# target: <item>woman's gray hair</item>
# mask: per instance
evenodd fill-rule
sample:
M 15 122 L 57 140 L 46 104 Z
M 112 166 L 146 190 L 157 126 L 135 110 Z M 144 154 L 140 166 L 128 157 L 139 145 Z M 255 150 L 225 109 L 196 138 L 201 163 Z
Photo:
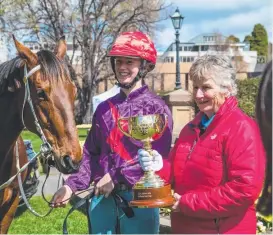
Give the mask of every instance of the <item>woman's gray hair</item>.
M 191 67 L 189 72 L 190 78 L 193 82 L 199 81 L 203 81 L 209 75 L 215 82 L 220 88 L 220 91 L 224 93 L 229 93 L 230 96 L 235 96 L 237 93 L 236 76 L 236 72 L 233 66 L 229 57 L 221 55 L 203 55 L 205 56 L 198 57 Z

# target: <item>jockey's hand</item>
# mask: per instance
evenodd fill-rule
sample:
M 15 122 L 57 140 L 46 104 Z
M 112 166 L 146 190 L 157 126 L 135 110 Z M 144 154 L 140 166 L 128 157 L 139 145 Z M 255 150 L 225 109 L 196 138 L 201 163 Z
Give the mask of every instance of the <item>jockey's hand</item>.
M 65 207 L 68 203 L 69 202 L 71 197 L 73 193 L 71 189 L 68 185 L 64 185 L 55 193 L 51 201 L 52 205 L 51 206 L 56 208 L 57 207 Z
M 173 206 L 172 205 L 172 210 L 175 212 L 180 212 L 179 203 L 180 203 L 181 195 L 180 195 L 176 193 L 174 193 L 175 202 Z
M 163 161 L 162 157 L 156 150 L 152 150 L 152 156 L 149 152 L 142 149 L 139 149 L 138 152 L 138 158 L 141 166 L 144 171 L 148 171 L 150 170 L 155 171 L 159 171 L 163 166 Z
M 114 182 L 113 182 L 111 177 L 109 173 L 107 173 L 99 180 L 95 187 L 95 195 L 97 196 L 101 195 L 105 195 L 106 199 L 108 197 L 114 188 Z

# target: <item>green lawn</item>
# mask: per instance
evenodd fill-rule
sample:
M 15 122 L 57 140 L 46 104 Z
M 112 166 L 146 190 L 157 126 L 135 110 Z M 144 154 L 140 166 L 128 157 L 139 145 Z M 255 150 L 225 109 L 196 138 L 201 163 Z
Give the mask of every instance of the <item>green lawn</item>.
M 86 138 L 89 131 L 89 128 L 80 128 L 79 130 L 78 128 L 78 133 L 80 141 L 84 141 Z
M 42 143 L 41 139 L 36 135 L 28 131 L 23 131 L 21 134 L 22 138 L 25 140 L 31 140 L 33 147 L 36 152 L 39 152 L 41 143 Z M 89 130 L 89 128 L 79 128 L 78 130 L 79 140 L 81 141 L 85 141 L 86 138 Z
M 71 207 L 70 203 L 66 208 L 57 208 L 52 210 L 51 214 L 46 217 L 42 218 L 34 216 L 26 207 L 22 207 L 18 208 L 15 218 L 12 223 L 8 233 L 11 234 L 62 234 L 62 227 L 64 219 L 68 212 Z M 88 234 L 88 225 L 87 218 L 84 213 L 77 210 L 75 210 L 69 217 L 67 222 L 68 226 L 68 230 L 69 234 Z M 34 210 L 42 214 L 48 211 L 48 206 L 44 200 L 39 196 L 35 196 L 31 198 L 30 203 Z
M 35 152 L 39 152 L 40 148 L 40 146 L 42 143 L 41 139 L 36 135 L 29 131 L 23 131 L 21 134 L 22 138 L 25 140 L 31 140 L 33 147 L 35 151 Z

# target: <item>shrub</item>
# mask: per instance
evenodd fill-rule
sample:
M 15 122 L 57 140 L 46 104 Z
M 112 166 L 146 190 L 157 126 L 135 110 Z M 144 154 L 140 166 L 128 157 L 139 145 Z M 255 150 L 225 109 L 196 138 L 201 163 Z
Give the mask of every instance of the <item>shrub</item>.
M 254 118 L 255 116 L 255 109 L 256 99 L 260 82 L 260 78 L 252 78 L 254 79 L 238 80 L 237 84 L 238 86 L 238 92 L 237 97 L 239 102 L 239 106 L 245 113 Z

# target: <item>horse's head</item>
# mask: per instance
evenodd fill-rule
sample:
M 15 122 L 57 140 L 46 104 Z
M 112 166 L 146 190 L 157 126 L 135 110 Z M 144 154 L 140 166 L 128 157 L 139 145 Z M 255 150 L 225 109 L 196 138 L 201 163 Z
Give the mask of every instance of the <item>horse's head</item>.
M 36 115 L 40 126 L 48 142 L 51 146 L 53 151 L 52 155 L 57 169 L 64 174 L 71 173 L 77 170 L 82 157 L 81 148 L 79 143 L 78 134 L 74 118 L 74 102 L 76 94 L 76 88 L 73 82 L 71 81 L 68 69 L 64 60 L 67 48 L 65 40 L 63 38 L 59 40 L 54 53 L 44 50 L 34 53 L 28 48 L 19 42 L 14 38 L 15 45 L 19 56 L 24 60 L 28 73 L 40 64 L 40 69 L 29 76 L 28 80 L 30 91 L 30 98 L 32 99 L 34 110 L 34 114 L 31 109 L 30 105 L 26 102 L 23 112 L 23 120 L 26 127 L 31 131 L 39 135 L 39 132 L 35 123 L 34 116 Z

